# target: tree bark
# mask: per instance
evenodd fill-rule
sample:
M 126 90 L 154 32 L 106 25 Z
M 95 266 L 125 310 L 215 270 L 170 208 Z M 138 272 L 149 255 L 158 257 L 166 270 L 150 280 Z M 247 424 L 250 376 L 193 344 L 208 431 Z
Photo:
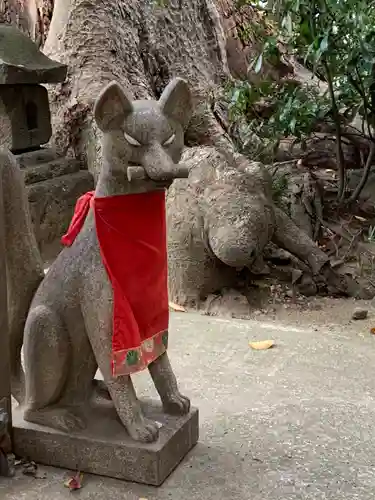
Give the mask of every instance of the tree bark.
M 54 118 L 54 141 L 59 151 L 87 159 L 88 168 L 96 175 L 100 168 L 100 135 L 91 118 L 93 102 L 103 87 L 111 80 L 118 80 L 133 98 L 143 98 L 158 97 L 168 82 L 175 76 L 186 78 L 191 86 L 196 106 L 196 111 L 187 134 L 187 143 L 192 144 L 214 144 L 231 149 L 231 143 L 218 123 L 208 105 L 210 93 L 230 77 L 226 56 L 225 39 L 218 12 L 212 0 L 191 0 L 188 4 L 177 0 L 168 0 L 166 8 L 145 0 L 55 0 L 54 12 L 44 50 L 47 55 L 69 65 L 67 81 L 51 90 L 52 111 Z
M 194 149 L 196 157 L 192 161 L 198 163 L 201 154 L 207 146 L 214 146 L 213 156 L 228 155 L 230 165 L 234 158 L 233 143 L 215 116 L 211 97 L 232 77 L 227 57 L 229 35 L 225 36 L 225 24 L 222 19 L 227 8 L 235 4 L 234 0 L 168 0 L 163 3 L 167 6 L 160 6 L 156 0 L 54 0 L 52 21 L 49 26 L 37 29 L 43 43 L 47 28 L 48 32 L 43 51 L 50 57 L 68 65 L 67 79 L 63 84 L 50 87 L 53 122 L 53 140 L 58 151 L 86 161 L 88 168 L 96 177 L 101 168 L 101 148 L 100 133 L 92 118 L 93 104 L 100 91 L 112 80 L 118 81 L 133 98 L 158 98 L 169 81 L 176 76 L 185 78 L 191 87 L 195 109 L 186 137 L 187 146 L 203 146 Z M 246 236 L 254 243 L 261 239 L 263 248 L 268 237 L 261 223 L 264 217 L 261 201 L 255 215 L 262 220 L 248 226 L 254 229 Z M 254 205 L 245 204 L 251 190 L 258 195 L 256 174 L 252 178 L 248 193 L 244 187 L 241 193 L 249 218 L 254 218 Z M 35 0 L 34 18 L 39 22 L 43 8 L 48 10 L 49 0 Z M 171 226 L 170 231 L 179 231 L 178 227 Z M 266 205 L 271 204 L 269 192 Z M 223 159 L 221 169 L 227 164 Z M 172 203 L 170 210 L 174 212 L 175 208 Z M 219 169 L 218 161 L 213 167 Z M 194 258 L 193 252 L 188 258 Z
M 27 34 L 30 38 L 34 39 L 35 33 L 36 0 L 0 0 L 0 23 L 16 25 L 20 30 Z
M 41 48 L 46 40 L 53 12 L 54 4 L 54 0 L 0 0 L 0 23 L 11 24 L 17 26 L 20 30 L 26 34 Z

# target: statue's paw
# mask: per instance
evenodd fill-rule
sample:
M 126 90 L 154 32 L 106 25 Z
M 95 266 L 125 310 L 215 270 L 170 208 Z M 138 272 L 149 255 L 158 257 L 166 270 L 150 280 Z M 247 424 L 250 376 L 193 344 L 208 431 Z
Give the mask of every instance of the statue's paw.
M 73 411 L 63 408 L 47 408 L 42 410 L 26 410 L 24 416 L 24 420 L 31 422 L 68 433 L 80 431 L 86 428 L 86 420 Z
M 159 428 L 156 422 L 146 419 L 142 419 L 142 422 L 134 422 L 126 427 L 131 437 L 136 441 L 149 443 L 157 440 L 159 436 Z
M 61 428 L 67 432 L 73 432 L 82 430 L 86 428 L 86 421 L 82 417 L 78 415 L 73 412 L 66 410 L 62 410 L 61 415 L 58 417 L 60 422 Z
M 186 397 L 178 393 L 174 393 L 163 399 L 163 407 L 165 412 L 172 415 L 182 415 L 187 414 L 190 410 L 190 400 Z

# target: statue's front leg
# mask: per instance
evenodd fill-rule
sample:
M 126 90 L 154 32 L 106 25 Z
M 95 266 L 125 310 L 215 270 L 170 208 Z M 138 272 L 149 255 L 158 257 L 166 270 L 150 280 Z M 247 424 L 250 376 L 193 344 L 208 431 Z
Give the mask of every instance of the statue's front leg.
M 145 418 L 141 409 L 140 403 L 136 395 L 132 381 L 129 375 L 115 378 L 104 378 L 118 415 L 121 421 L 127 430 L 129 434 L 134 440 L 144 442 L 153 442 L 158 438 L 159 432 L 159 428 L 156 422 L 150 420 Z
M 122 423 L 132 438 L 137 441 L 144 442 L 153 442 L 158 438 L 159 432 L 159 428 L 156 422 L 148 420 L 144 416 L 130 376 L 113 377 L 111 372 L 112 332 L 112 308 L 110 304 L 111 300 L 105 300 L 103 296 L 101 300 L 93 301 L 84 313 L 85 319 L 86 327 L 97 363 L 118 415 Z
M 178 387 L 177 381 L 170 363 L 167 352 L 166 352 L 149 365 L 149 371 L 162 401 L 165 412 L 174 415 L 179 415 L 188 413 L 190 409 L 190 400 L 181 394 Z

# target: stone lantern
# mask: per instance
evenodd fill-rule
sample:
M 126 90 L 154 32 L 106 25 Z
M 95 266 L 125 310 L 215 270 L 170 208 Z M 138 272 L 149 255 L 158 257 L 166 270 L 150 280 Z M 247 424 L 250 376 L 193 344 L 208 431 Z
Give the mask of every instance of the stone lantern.
M 33 41 L 14 26 L 0 24 L 0 147 L 9 149 L 15 156 L 17 162 L 24 172 L 24 177 L 28 190 L 30 210 L 34 226 L 34 231 L 40 250 L 49 255 L 49 248 L 54 248 L 70 222 L 77 198 L 83 193 L 93 188 L 93 177 L 82 162 L 74 158 L 60 157 L 55 150 L 48 145 L 52 135 L 50 108 L 47 89 L 41 84 L 55 84 L 64 82 L 67 74 L 67 66 L 51 59 L 41 52 Z M 60 250 L 58 245 L 52 256 Z
M 39 51 L 34 42 L 15 27 L 2 24 L 0 30 L 0 145 L 9 149 L 16 154 L 34 150 L 49 142 L 52 134 L 48 94 L 46 88 L 40 84 L 60 83 L 65 80 L 67 72 L 67 66 L 52 60 Z

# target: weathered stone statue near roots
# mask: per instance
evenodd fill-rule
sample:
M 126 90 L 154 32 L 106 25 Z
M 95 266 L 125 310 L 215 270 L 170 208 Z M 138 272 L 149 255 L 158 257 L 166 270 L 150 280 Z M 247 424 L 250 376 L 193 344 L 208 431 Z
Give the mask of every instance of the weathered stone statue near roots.
M 158 438 L 158 425 L 144 418 L 129 374 L 147 367 L 167 413 L 180 414 L 189 413 L 190 401 L 180 393 L 167 354 L 168 324 L 167 269 L 165 206 L 165 189 L 175 178 L 187 176 L 186 170 L 178 166 L 184 143 L 184 130 L 191 116 L 191 97 L 186 81 L 176 78 L 166 88 L 158 101 L 131 101 L 116 82 L 109 83 L 95 102 L 94 117 L 103 134 L 103 163 L 95 192 L 88 193 L 79 200 L 72 223 L 63 240 L 66 246 L 43 278 L 42 262 L 32 232 L 25 191 L 21 173 L 10 153 L 1 153 L 0 164 L 4 193 L 10 321 L 12 393 L 24 410 L 24 420 L 65 431 L 75 431 L 85 427 L 85 412 L 96 385 L 93 381 L 98 366 L 103 375 L 105 384 L 118 416 L 132 438 L 142 442 L 152 442 Z M 21 366 L 20 354 L 23 342 L 25 375 Z

